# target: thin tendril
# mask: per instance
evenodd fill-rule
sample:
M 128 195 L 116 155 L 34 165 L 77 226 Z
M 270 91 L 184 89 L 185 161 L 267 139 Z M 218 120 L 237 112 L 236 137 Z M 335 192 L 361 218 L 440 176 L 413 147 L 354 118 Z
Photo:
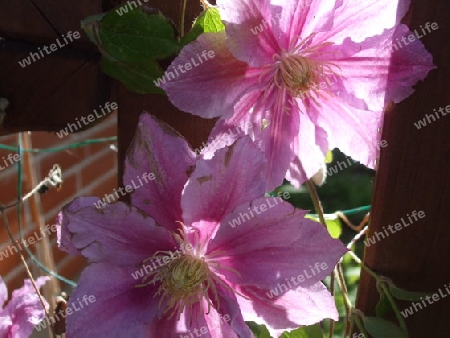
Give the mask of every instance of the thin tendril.
M 187 0 L 182 0 L 181 12 L 180 25 L 180 37 L 181 39 L 184 35 L 185 34 L 184 30 L 185 22 L 185 18 L 186 10 Z

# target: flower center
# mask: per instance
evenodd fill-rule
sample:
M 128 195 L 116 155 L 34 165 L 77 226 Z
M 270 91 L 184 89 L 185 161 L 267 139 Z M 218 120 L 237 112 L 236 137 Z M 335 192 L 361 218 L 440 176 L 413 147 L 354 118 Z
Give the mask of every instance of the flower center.
M 323 67 L 302 56 L 294 54 L 283 54 L 280 58 L 279 68 L 277 70 L 275 74 L 275 84 L 279 86 L 286 86 L 295 96 L 300 91 L 306 91 L 310 89 L 311 85 L 315 84 L 323 74 Z
M 265 97 L 274 86 L 280 89 L 286 89 L 291 96 L 303 99 L 307 97 L 318 103 L 316 98 L 321 95 L 320 90 L 328 87 L 336 81 L 330 78 L 340 76 L 336 71 L 338 66 L 326 60 L 321 60 L 320 56 L 332 52 L 326 49 L 334 43 L 326 42 L 311 46 L 310 41 L 314 34 L 298 42 L 296 46 L 291 46 L 288 51 L 284 50 L 279 54 L 274 55 L 272 64 L 264 66 L 266 69 L 260 74 L 260 82 L 264 79 L 267 83 L 265 90 Z M 289 111 L 289 106 L 283 106 L 284 110 Z M 265 76 L 272 76 L 269 79 Z
M 149 272 L 142 280 L 143 284 L 137 285 L 137 287 L 141 287 L 161 281 L 155 296 L 160 296 L 159 307 L 160 309 L 164 300 L 166 300 L 164 314 L 171 311 L 170 319 L 177 312 L 179 316 L 186 307 L 191 308 L 196 303 L 205 298 L 208 303 L 208 307 L 212 306 L 213 304 L 210 298 L 211 293 L 214 297 L 215 305 L 219 304 L 219 301 L 215 285 L 212 281 L 218 278 L 211 272 L 207 263 L 204 258 L 198 257 L 187 254 L 172 260 L 167 264 L 154 271 Z
M 239 275 L 237 271 L 229 267 L 221 267 L 218 257 L 225 255 L 226 253 L 222 251 L 217 251 L 207 256 L 203 255 L 204 249 L 199 237 L 198 230 L 192 227 L 188 229 L 182 222 L 178 222 L 184 227 L 177 232 L 172 234 L 174 238 L 179 245 L 183 253 L 176 256 L 170 251 L 160 251 L 156 252 L 150 257 L 144 260 L 142 264 L 146 274 L 143 278 L 141 283 L 134 287 L 145 287 L 151 284 L 155 285 L 159 283 L 158 290 L 153 297 L 160 297 L 158 305 L 158 309 L 164 308 L 162 315 L 171 312 L 169 319 L 176 314 L 179 320 L 181 315 L 187 307 L 189 314 L 194 314 L 193 307 L 198 302 L 201 310 L 205 310 L 202 300 L 206 300 L 208 306 L 207 313 L 213 308 L 220 309 L 220 301 L 217 289 L 218 285 L 233 291 L 229 285 L 216 274 L 221 269 L 230 271 Z M 193 245 L 188 239 L 188 234 L 194 234 L 195 238 Z M 154 262 L 149 265 L 145 265 L 146 261 Z M 193 317 L 185 319 L 192 321 Z M 155 261 L 160 265 L 156 267 Z
M 166 267 L 161 274 L 162 274 L 162 288 L 175 295 L 179 295 L 182 298 L 187 295 L 201 290 L 204 281 L 207 279 L 209 270 L 207 264 L 201 259 L 190 256 L 185 256 L 175 260 Z
M 314 60 L 310 57 L 302 55 L 298 53 L 283 53 L 281 56 L 277 55 L 278 61 L 278 66 L 275 71 L 274 78 L 274 83 L 278 88 L 286 87 L 292 96 L 304 98 L 306 96 L 311 96 L 311 92 L 318 94 L 318 91 L 328 86 L 330 82 L 325 80 L 330 76 L 336 75 L 332 68 L 333 65 L 323 62 Z

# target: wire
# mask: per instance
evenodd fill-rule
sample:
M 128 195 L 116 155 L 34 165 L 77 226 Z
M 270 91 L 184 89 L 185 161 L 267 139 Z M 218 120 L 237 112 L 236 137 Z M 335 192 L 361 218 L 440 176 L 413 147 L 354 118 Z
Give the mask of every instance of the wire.
M 348 216 L 361 213 L 370 211 L 371 205 L 366 205 L 368 206 L 363 206 L 352 209 L 341 211 L 339 210 L 332 213 L 325 214 L 325 216 L 328 215 L 334 215 L 338 212 L 339 212 L 347 216 Z M 315 214 L 307 214 L 309 215 L 317 217 L 319 215 Z
M 112 137 L 94 139 L 90 139 L 80 142 L 74 143 L 70 145 L 61 147 L 45 148 L 35 148 L 29 149 L 25 148 L 21 148 L 21 152 L 37 153 L 44 152 L 58 152 L 63 151 L 69 149 L 77 148 L 88 145 L 100 143 L 110 142 L 117 141 L 117 136 Z M 0 144 L 0 149 L 12 151 L 16 151 L 19 149 L 16 147 L 3 144 Z
M 342 211 L 339 210 L 334 213 L 328 214 L 324 214 L 327 215 L 333 215 L 337 212 L 341 212 L 343 214 L 347 216 L 361 213 L 370 211 L 371 207 L 371 205 L 365 205 L 367 206 L 362 206 L 355 208 Z M 265 196 L 271 197 L 275 197 L 279 196 L 274 192 L 270 192 L 272 193 L 269 193 Z M 316 214 L 310 214 L 310 213 L 307 215 L 309 215 L 317 217 L 319 216 Z
M 356 208 L 348 210 L 342 211 L 341 211 L 344 215 L 349 216 L 347 215 L 352 215 L 364 212 L 366 212 L 370 211 L 371 205 L 366 205 L 368 206 L 363 206 Z

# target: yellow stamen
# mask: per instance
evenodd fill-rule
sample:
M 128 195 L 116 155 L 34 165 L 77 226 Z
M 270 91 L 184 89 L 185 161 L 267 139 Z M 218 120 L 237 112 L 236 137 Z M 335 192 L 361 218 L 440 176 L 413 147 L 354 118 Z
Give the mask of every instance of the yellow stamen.
M 264 99 L 266 99 L 269 93 L 275 88 L 284 89 L 290 94 L 292 98 L 299 98 L 303 100 L 307 97 L 319 105 L 317 98 L 322 95 L 321 90 L 327 87 L 331 84 L 331 78 L 340 76 L 335 70 L 338 66 L 330 62 L 320 60 L 319 56 L 328 53 L 324 49 L 333 44 L 329 42 L 318 44 L 311 47 L 310 42 L 314 35 L 313 34 L 298 42 L 296 46 L 291 46 L 289 51 L 282 50 L 280 54 L 276 54 L 272 57 L 274 62 L 263 67 L 263 70 L 260 75 L 260 82 L 267 81 L 264 91 Z M 290 107 L 285 103 L 283 110 L 289 114 Z M 272 77 L 267 79 L 267 75 Z M 294 103 L 293 99 L 290 103 Z
M 331 69 L 332 64 L 328 64 L 324 62 L 317 61 L 311 58 L 298 54 L 292 54 L 286 53 L 279 56 L 279 63 L 274 75 L 274 84 L 281 89 L 283 87 L 288 89 L 292 96 L 304 98 L 308 91 L 318 92 L 320 88 L 320 81 L 324 81 L 327 76 L 336 75 L 332 68 Z
M 158 307 L 163 310 L 162 315 L 171 312 L 169 319 L 175 315 L 179 319 L 181 314 L 185 309 L 192 310 L 195 304 L 199 303 L 201 309 L 203 309 L 203 298 L 208 303 L 208 314 L 212 306 L 216 310 L 220 309 L 220 301 L 216 285 L 220 285 L 233 291 L 228 284 L 217 275 L 217 271 L 221 268 L 215 256 L 224 256 L 224 252 L 216 252 L 208 256 L 203 256 L 203 251 L 202 247 L 199 243 L 199 237 L 196 232 L 196 243 L 193 251 L 188 252 L 184 251 L 183 255 L 174 257 L 170 251 L 158 251 L 152 256 L 144 260 L 141 265 L 150 260 L 164 261 L 164 258 L 169 257 L 169 261 L 165 264 L 147 273 L 136 287 L 145 287 L 152 284 L 158 287 L 155 297 L 160 297 Z M 185 232 L 181 230 L 173 235 L 178 244 L 187 246 L 189 243 Z M 239 274 L 232 268 L 222 268 L 223 269 Z
M 209 269 L 208 265 L 203 258 L 199 258 L 191 255 L 184 255 L 174 260 L 157 270 L 149 272 L 142 281 L 145 282 L 150 278 L 149 282 L 135 286 L 142 287 L 159 282 L 160 284 L 155 296 L 160 296 L 159 307 L 161 308 L 164 300 L 167 300 L 163 314 L 172 311 L 170 318 L 178 312 L 178 317 L 186 308 L 192 308 L 192 306 L 204 298 L 207 300 L 209 309 L 212 306 L 219 307 L 219 300 L 215 285 L 213 281 L 216 277 Z M 214 305 L 210 297 L 210 290 L 214 296 Z

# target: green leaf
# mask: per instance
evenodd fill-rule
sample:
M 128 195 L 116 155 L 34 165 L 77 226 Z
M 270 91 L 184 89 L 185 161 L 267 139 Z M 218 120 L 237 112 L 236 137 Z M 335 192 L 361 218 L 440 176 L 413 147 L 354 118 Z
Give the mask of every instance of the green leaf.
M 101 65 L 103 72 L 114 78 L 118 79 L 125 85 L 128 90 L 142 94 L 164 94 L 164 91 L 156 86 L 153 81 L 163 75 L 163 72 L 155 61 L 148 61 L 147 63 L 139 64 L 130 64 L 112 60 L 107 57 L 103 57 L 101 61 Z
M 388 286 L 391 293 L 393 297 L 400 300 L 411 301 L 417 301 L 421 299 L 421 297 L 424 298 L 427 296 L 431 296 L 436 292 L 423 293 L 425 292 L 417 292 L 409 291 L 399 288 L 395 285 L 389 282 Z
M 376 316 L 381 318 L 386 316 L 391 312 L 393 311 L 392 305 L 391 304 L 387 297 L 384 293 L 381 293 L 379 302 L 377 303 L 376 310 Z
M 342 225 L 339 218 L 336 214 L 326 214 L 324 215 L 327 226 L 327 228 L 332 238 L 339 238 L 342 233 Z M 309 214 L 305 216 L 305 217 L 320 223 L 318 216 Z
M 401 329 L 397 326 L 390 322 L 381 318 L 373 317 L 364 317 L 363 319 L 364 325 L 368 333 L 375 338 L 385 338 L 389 337 L 402 338 L 407 338 L 407 334 Z
M 150 12 L 147 7 L 142 6 L 120 16 L 115 10 L 105 13 L 89 17 L 81 22 L 81 26 L 85 30 L 89 37 L 98 47 L 102 54 L 101 66 L 105 73 L 121 81 L 130 90 L 142 94 L 166 94 L 153 82 L 164 75 L 163 71 L 156 60 L 170 56 L 177 52 L 179 48 L 172 24 L 158 12 Z
M 271 338 L 270 334 L 266 327 L 263 325 L 258 325 L 257 323 L 253 322 L 246 322 L 247 325 L 253 333 L 255 337 L 256 338 Z
M 329 164 L 330 163 L 333 161 L 333 154 L 331 150 L 327 152 L 325 160 L 325 163 Z
M 142 63 L 152 59 L 163 59 L 173 55 L 179 50 L 179 45 L 173 27 L 167 18 L 158 12 L 149 13 L 144 9 L 139 7 L 121 16 L 114 10 L 107 13 L 102 18 L 99 25 L 98 36 L 101 43 L 101 47 L 108 55 L 117 60 L 136 63 Z
M 199 17 L 194 24 L 194 26 L 200 26 L 203 30 L 205 32 L 217 32 L 221 31 L 225 29 L 225 26 L 221 19 L 220 14 L 217 8 L 209 8 L 203 12 Z
M 209 8 L 202 13 L 196 20 L 190 32 L 183 37 L 180 42 L 181 46 L 184 46 L 193 41 L 197 39 L 202 33 L 207 32 L 218 32 L 224 30 L 225 26 L 220 18 L 220 14 L 217 8 Z
M 319 323 L 311 326 L 305 326 L 290 332 L 284 332 L 281 338 L 323 338 L 323 335 L 322 330 Z

